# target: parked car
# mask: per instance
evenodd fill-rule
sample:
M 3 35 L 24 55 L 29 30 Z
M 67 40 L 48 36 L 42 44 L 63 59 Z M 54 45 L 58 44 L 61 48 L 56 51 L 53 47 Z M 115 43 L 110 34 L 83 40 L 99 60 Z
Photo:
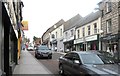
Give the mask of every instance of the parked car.
M 33 51 L 34 50 L 33 46 L 30 46 L 26 49 L 29 51 Z
M 35 57 L 38 58 L 42 58 L 46 57 L 50 59 L 52 59 L 52 53 L 51 49 L 50 49 L 45 45 L 41 45 L 37 47 L 35 51 Z
M 91 52 L 86 51 L 82 51 L 76 52 L 78 51 L 73 51 L 71 52 L 70 52 L 66 54 L 65 55 L 60 57 L 59 60 L 59 73 L 61 74 L 76 75 L 76 74 L 79 75 L 94 75 L 96 76 L 101 75 L 106 76 L 110 75 L 110 76 L 114 75 L 118 75 L 120 72 L 119 73 L 120 69 L 120 66 L 117 64 L 112 63 L 112 64 L 110 63 L 109 65 L 107 62 L 107 64 L 101 59 L 102 58 L 98 56 L 98 54 Z
M 110 53 L 106 51 L 100 51 L 96 50 L 98 51 L 89 51 L 97 54 L 98 54 L 98 56 L 102 59 L 104 63 L 118 63 L 118 59 L 114 58 L 116 57 L 114 56 Z

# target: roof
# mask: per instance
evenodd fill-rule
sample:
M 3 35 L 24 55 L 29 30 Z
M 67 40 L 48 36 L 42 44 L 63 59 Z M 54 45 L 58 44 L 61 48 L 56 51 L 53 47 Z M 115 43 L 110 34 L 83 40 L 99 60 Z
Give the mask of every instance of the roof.
M 86 16 L 81 19 L 78 23 L 76 27 L 77 28 L 84 25 L 89 23 L 99 18 L 101 14 L 101 13 L 102 12 L 98 11 L 94 13 L 93 12 Z
M 77 22 L 79 22 L 79 20 L 83 17 L 78 14 L 77 15 L 73 17 L 64 23 L 64 31 L 66 31 L 72 28 L 76 25 Z
M 44 35 L 49 33 L 55 29 L 54 26 L 55 25 L 56 25 L 56 28 L 63 24 L 64 22 L 64 20 L 62 19 L 58 21 L 58 22 L 46 30 L 46 32 L 44 32 L 43 36 L 42 34 L 42 38 Z
M 63 24 L 64 24 L 65 21 L 62 19 L 60 20 L 52 26 L 50 27 L 50 31 L 48 32 L 51 32 Z M 56 28 L 53 27 L 56 25 Z

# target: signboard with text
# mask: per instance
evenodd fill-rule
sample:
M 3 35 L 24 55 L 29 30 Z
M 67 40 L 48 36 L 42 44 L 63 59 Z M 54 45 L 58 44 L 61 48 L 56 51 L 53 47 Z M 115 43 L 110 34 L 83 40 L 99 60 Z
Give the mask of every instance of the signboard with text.
M 22 30 L 28 30 L 28 21 L 22 21 L 22 26 L 23 24 Z

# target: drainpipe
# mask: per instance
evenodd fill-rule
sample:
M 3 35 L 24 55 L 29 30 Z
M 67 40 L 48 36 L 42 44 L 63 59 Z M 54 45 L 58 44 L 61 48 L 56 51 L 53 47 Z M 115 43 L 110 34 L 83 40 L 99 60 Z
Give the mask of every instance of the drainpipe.
M 117 55 L 119 63 L 120 61 L 120 16 L 119 14 L 118 23 L 118 51 L 117 49 L 118 53 L 118 57 Z

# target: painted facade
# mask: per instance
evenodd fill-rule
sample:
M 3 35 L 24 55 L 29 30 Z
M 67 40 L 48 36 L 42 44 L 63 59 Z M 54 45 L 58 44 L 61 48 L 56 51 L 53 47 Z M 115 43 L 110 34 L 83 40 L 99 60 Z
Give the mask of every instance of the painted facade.
M 101 29 L 101 22 L 100 13 L 98 12 L 95 13 L 92 13 L 83 18 L 77 25 L 76 28 L 76 39 L 74 41 L 75 47 L 76 45 L 76 50 L 78 51 L 82 51 L 95 50 L 99 50 L 100 49 L 99 44 L 100 46 L 99 42 L 100 44 L 99 37 L 100 32 L 99 32 Z

